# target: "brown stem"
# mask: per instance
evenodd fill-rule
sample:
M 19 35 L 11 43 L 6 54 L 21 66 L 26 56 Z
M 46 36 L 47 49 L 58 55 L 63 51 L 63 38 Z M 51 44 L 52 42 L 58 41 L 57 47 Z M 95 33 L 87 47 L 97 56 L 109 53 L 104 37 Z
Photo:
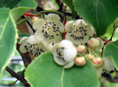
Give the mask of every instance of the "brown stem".
M 11 83 L 10 87 L 14 86 L 15 84 L 18 80 L 16 80 L 12 85 Z
M 64 6 L 62 2 L 60 1 L 62 0 L 56 0 L 56 1 L 59 6 L 59 7 L 58 11 L 62 12 L 63 10 L 63 6 Z
M 30 87 L 30 86 L 24 78 L 23 76 L 19 75 L 11 69 L 8 67 L 6 67 L 6 69 L 11 75 L 12 76 L 16 78 L 21 81 L 24 85 L 25 86 Z

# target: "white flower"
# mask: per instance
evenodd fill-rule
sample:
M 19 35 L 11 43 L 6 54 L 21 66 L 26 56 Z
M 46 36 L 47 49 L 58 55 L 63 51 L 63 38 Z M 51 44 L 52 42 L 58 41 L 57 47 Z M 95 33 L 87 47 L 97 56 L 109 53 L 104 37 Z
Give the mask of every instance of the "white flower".
M 56 14 L 48 14 L 47 18 L 46 19 L 42 18 L 41 18 L 37 20 L 33 23 L 33 28 L 37 30 L 35 34 L 35 36 L 38 41 L 42 41 L 45 40 L 50 43 L 59 42 L 61 39 L 61 35 L 60 31 L 64 31 L 64 26 L 60 21 L 60 17 Z
M 76 44 L 83 44 L 87 42 L 89 38 L 89 37 L 93 35 L 93 31 L 91 26 L 89 24 L 85 23 L 86 22 L 82 19 L 79 19 L 75 21 L 70 21 L 66 23 L 65 28 L 67 32 L 66 36 L 66 40 L 67 39 L 71 41 Z
M 47 49 L 45 47 L 43 42 L 38 42 L 34 35 L 29 36 L 31 37 L 24 37 L 20 40 L 19 45 L 20 43 L 20 50 L 22 53 L 26 53 L 27 52 L 34 56 L 35 57 L 36 57 L 41 54 L 47 51 Z
M 77 50 L 76 49 L 72 43 L 73 42 L 66 40 L 64 40 L 54 46 L 53 49 L 52 54 L 53 52 L 54 60 L 55 62 L 60 65 L 64 65 L 64 68 L 69 68 L 73 66 L 74 64 L 74 58 L 75 58 L 77 54 Z

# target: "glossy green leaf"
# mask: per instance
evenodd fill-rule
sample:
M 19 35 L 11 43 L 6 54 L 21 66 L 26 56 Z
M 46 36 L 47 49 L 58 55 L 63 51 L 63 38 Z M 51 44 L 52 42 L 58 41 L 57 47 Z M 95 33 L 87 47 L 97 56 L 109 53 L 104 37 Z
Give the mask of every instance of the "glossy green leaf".
M 7 7 L 11 9 L 17 6 L 21 1 L 22 0 L 0 0 L 0 7 Z
M 112 57 L 114 65 L 118 70 L 118 41 L 116 41 L 111 43 L 107 45 L 106 46 L 104 52 L 104 56 L 107 57 Z
M 22 14 L 23 16 L 23 12 L 24 13 L 30 9 L 35 9 L 37 6 L 36 2 L 34 1 L 36 0 L 27 0 L 29 1 L 25 0 L 22 0 L 20 6 L 16 8 L 15 8 L 12 10 L 11 10 L 10 14 L 15 21 L 15 23 Z
M 71 8 L 72 13 L 72 17 L 75 18 L 77 14 L 76 10 L 75 9 L 73 4 L 73 0 L 62 0 L 68 7 L 69 5 L 70 10 Z
M 101 36 L 103 38 L 107 40 L 109 40 L 114 30 L 113 24 L 111 24 L 107 29 L 105 34 Z
M 46 53 L 38 57 L 30 64 L 26 70 L 25 75 L 25 76 L 27 80 L 31 85 L 33 87 L 99 87 L 99 81 L 97 79 L 96 72 L 94 68 L 88 60 L 87 63 L 84 67 L 79 67 L 75 66 L 69 69 L 63 69 L 63 67 L 58 65 L 54 62 L 53 55 L 50 53 Z
M 0 79 L 2 74 L 2 73 L 9 61 L 13 53 L 15 47 L 16 39 L 16 27 L 14 22 L 11 17 L 12 16 L 9 16 L 10 9 L 6 8 L 0 8 Z
M 118 0 L 74 0 L 74 4 L 75 8 L 79 14 L 81 16 L 87 21 L 93 25 L 96 30 L 98 36 L 103 35 L 106 31 L 106 30 L 108 27 L 109 26 L 113 23 L 118 16 Z

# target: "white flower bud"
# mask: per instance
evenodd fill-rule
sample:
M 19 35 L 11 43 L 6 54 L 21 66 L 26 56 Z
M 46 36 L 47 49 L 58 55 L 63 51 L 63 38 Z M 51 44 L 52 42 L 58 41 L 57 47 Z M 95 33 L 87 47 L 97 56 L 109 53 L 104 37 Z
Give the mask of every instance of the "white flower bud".
M 64 68 L 69 68 L 73 66 L 74 64 L 74 58 L 76 57 L 77 53 L 77 49 L 73 46 L 72 42 L 71 42 L 67 40 L 65 40 L 61 41 L 61 42 L 56 44 L 54 47 L 50 44 L 48 48 L 50 48 L 54 56 L 54 59 L 56 63 L 60 65 L 64 65 Z
M 83 56 L 81 57 L 76 57 L 75 60 L 75 64 L 78 66 L 84 66 L 86 63 L 86 61 L 84 57 Z
M 67 47 L 69 48 L 65 48 L 64 51 L 64 59 L 66 62 L 70 62 L 76 57 L 77 53 L 77 51 L 75 47 Z
M 90 48 L 97 48 L 100 44 L 100 40 L 99 40 L 95 38 L 91 38 L 87 43 Z

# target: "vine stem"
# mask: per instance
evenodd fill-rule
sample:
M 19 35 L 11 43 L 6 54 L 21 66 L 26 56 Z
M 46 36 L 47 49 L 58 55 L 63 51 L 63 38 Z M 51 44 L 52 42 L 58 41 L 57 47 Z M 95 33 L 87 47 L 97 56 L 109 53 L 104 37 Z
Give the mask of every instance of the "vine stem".
M 18 22 L 17 21 L 17 25 L 21 24 L 21 23 L 25 22 L 30 19 L 31 19 L 33 15 L 36 16 L 37 16 L 44 13 L 55 13 L 60 15 L 61 17 L 66 18 L 66 16 L 62 13 L 58 11 L 50 10 L 44 10 L 46 11 L 41 11 L 35 14 L 29 13 L 25 13 L 25 15 L 29 16 L 27 17 L 22 20 Z
M 117 25 L 116 27 L 114 23 L 113 27 L 114 29 L 112 34 L 109 40 L 110 41 L 112 41 L 113 36 L 116 29 L 117 29 Z
M 18 25 L 22 23 L 27 21 L 27 20 L 31 19 L 31 17 L 27 17 L 23 19 L 22 20 L 17 22 L 16 25 Z
M 25 86 L 30 87 L 30 86 L 24 78 L 23 76 L 19 75 L 7 66 L 6 69 L 11 75 L 12 76 L 16 78 L 21 81 L 24 85 Z
M 41 11 L 35 14 L 35 15 L 39 15 L 45 13 L 54 13 L 58 14 L 64 18 L 65 18 L 65 15 L 62 13 L 58 11 L 50 10 L 44 10 L 46 11 Z
M 105 45 L 108 43 L 110 43 L 110 40 L 111 42 L 115 31 L 117 29 L 117 25 L 116 27 L 114 23 L 113 27 L 114 29 L 110 38 L 106 43 L 105 41 L 103 48 L 102 47 L 101 57 L 103 57 Z

